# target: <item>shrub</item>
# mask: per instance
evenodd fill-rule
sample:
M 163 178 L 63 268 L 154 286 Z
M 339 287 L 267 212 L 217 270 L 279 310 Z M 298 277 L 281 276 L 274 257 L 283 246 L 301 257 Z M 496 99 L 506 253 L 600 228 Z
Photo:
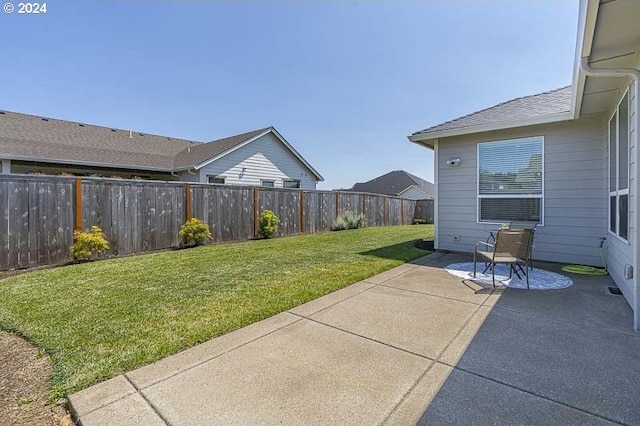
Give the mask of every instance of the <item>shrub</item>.
M 278 225 L 280 221 L 277 215 L 275 215 L 272 211 L 268 210 L 264 210 L 260 215 L 259 228 L 259 236 L 263 238 L 270 238 L 277 230 Z
M 413 224 L 416 225 L 423 224 L 427 224 L 427 220 L 425 219 L 417 218 L 413 220 Z
M 86 233 L 78 231 L 74 231 L 74 236 L 75 242 L 71 248 L 71 253 L 74 259 L 79 260 L 89 260 L 93 255 L 103 253 L 109 249 L 109 244 L 105 236 L 100 228 L 96 226 L 92 226 L 90 232 Z
M 365 218 L 363 214 L 347 211 L 338 217 L 333 223 L 331 229 L 335 231 L 342 230 L 352 229 L 356 229 L 364 226 Z
M 179 236 L 182 238 L 183 244 L 188 246 L 193 245 L 200 245 L 212 238 L 212 235 L 208 225 L 196 218 L 192 218 L 183 224 L 179 232 Z

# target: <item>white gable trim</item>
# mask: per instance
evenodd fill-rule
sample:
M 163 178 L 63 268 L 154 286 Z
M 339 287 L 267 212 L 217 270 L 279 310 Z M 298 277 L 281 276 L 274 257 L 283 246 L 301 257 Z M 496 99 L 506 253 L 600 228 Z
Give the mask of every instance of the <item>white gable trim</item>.
M 269 133 L 272 130 L 268 129 L 261 133 L 239 144 L 234 146 L 211 158 L 194 166 L 194 170 L 198 170 L 206 166 L 224 156 L 239 149 Z
M 406 188 L 397 195 L 400 196 L 406 192 L 412 189 L 412 188 L 415 189 L 420 192 L 423 193 L 429 197 L 426 198 L 431 198 L 434 196 L 433 195 L 425 191 L 418 186 L 416 185 L 410 185 L 410 186 Z
M 461 128 L 430 132 L 423 134 L 415 134 L 407 137 L 412 142 L 424 144 L 432 147 L 435 139 L 484 132 L 543 124 L 572 120 L 571 112 L 564 112 L 562 113 L 550 114 L 533 118 L 522 119 L 504 122 L 486 124 L 474 126 L 469 126 Z
M 201 163 L 195 165 L 193 169 L 198 170 L 227 155 L 253 142 L 270 133 L 272 133 L 295 157 L 310 171 L 314 174 L 318 181 L 323 181 L 324 179 L 290 144 L 273 128 L 273 127 L 271 127 L 263 132 L 209 159 Z
M 324 181 L 324 178 L 304 159 L 279 133 L 273 126 L 270 130 L 292 153 L 296 158 L 316 176 L 318 181 Z

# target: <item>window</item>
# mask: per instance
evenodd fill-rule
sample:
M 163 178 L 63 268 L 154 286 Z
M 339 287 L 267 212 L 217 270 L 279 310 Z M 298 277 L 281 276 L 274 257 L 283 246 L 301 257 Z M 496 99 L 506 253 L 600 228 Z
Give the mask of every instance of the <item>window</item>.
M 225 184 L 225 179 L 224 177 L 216 176 L 208 176 L 208 183 L 213 184 Z
M 284 180 L 283 183 L 283 188 L 300 188 L 300 180 Z
M 501 223 L 514 221 L 525 222 L 543 223 L 543 136 L 483 143 L 478 143 L 478 222 L 496 222 Z
M 626 240 L 628 239 L 629 225 L 629 147 L 629 106 L 628 93 L 626 93 L 615 110 L 609 122 L 609 228 L 610 232 Z
M 275 187 L 275 181 L 271 180 L 261 180 L 261 185 L 262 187 L 273 188 Z

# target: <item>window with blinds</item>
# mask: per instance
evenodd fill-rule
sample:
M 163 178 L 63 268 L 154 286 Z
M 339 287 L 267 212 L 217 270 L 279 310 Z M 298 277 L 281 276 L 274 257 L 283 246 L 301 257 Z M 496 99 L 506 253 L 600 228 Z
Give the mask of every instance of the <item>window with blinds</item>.
M 629 224 L 629 102 L 627 91 L 615 111 L 609 122 L 609 226 L 609 231 L 625 240 L 628 240 Z
M 521 222 L 543 223 L 543 136 L 482 143 L 478 143 L 478 222 L 493 222 L 502 223 L 516 221 Z
M 300 180 L 283 180 L 283 188 L 300 188 Z

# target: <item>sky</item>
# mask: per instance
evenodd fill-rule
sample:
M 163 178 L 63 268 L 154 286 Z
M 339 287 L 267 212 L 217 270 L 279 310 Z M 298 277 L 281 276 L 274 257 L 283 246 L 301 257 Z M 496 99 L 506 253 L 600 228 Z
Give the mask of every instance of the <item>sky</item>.
M 577 26 L 578 0 L 462 1 L 339 1 L 216 1 L 47 1 L 47 14 L 33 15 L 0 12 L 0 109 L 205 142 L 273 125 L 324 178 L 318 189 L 347 188 L 393 170 L 404 170 L 433 182 L 433 152 L 406 140 L 411 133 L 516 97 L 543 92 L 571 84 Z

